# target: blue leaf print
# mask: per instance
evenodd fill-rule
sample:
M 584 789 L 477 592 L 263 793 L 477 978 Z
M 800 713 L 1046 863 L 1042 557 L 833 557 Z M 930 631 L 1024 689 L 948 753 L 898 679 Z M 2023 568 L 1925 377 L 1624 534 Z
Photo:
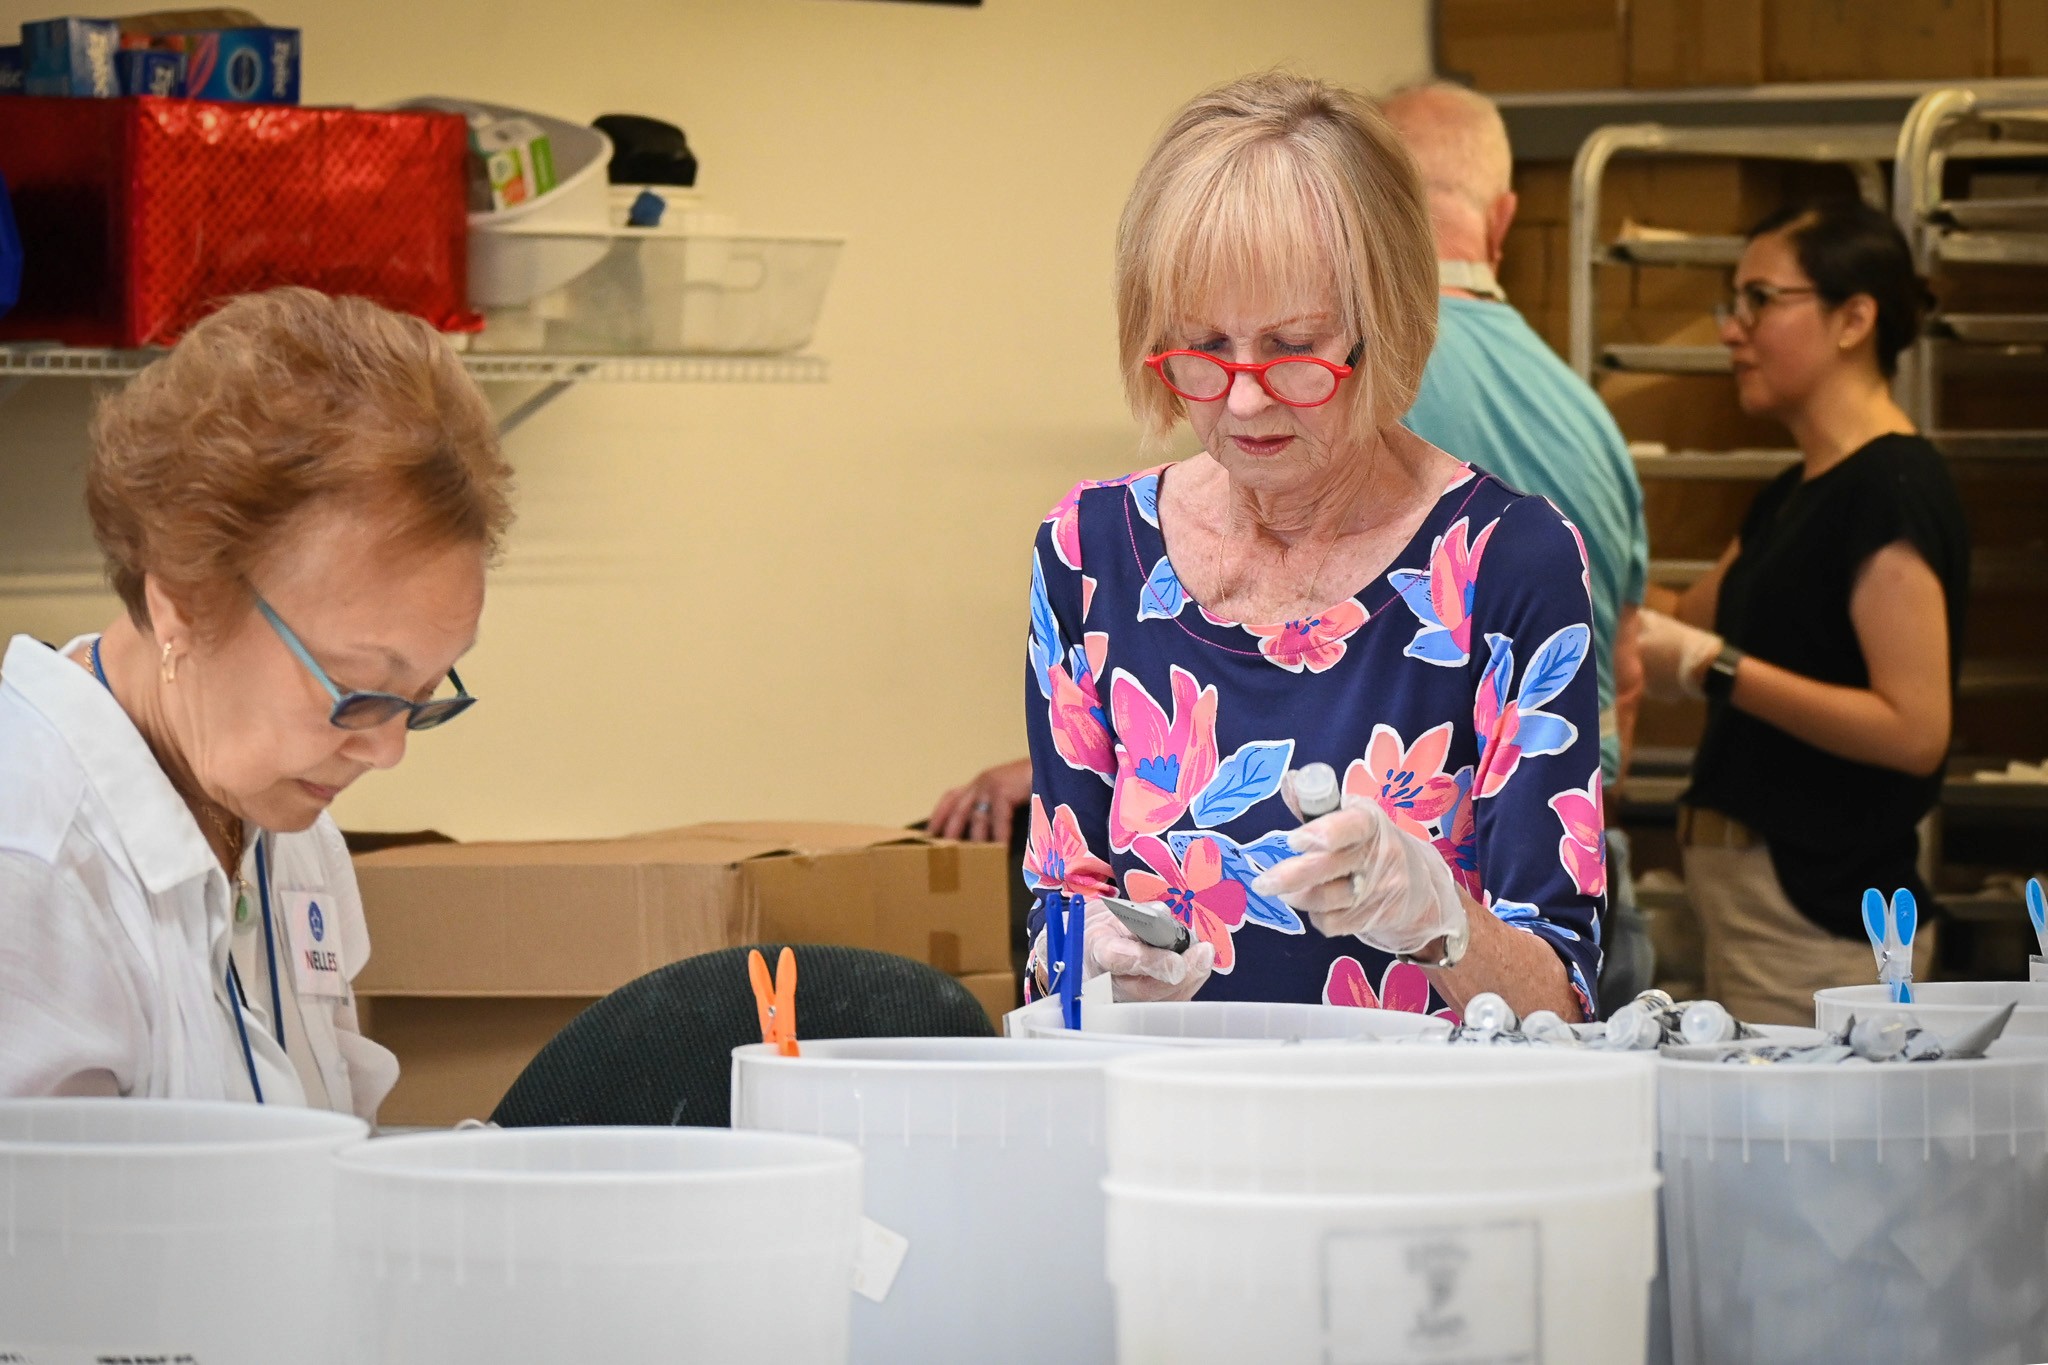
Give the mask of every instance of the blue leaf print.
M 1196 838 L 1205 838 L 1216 844 L 1221 855 L 1223 874 L 1245 886 L 1247 896 L 1246 917 L 1248 921 L 1285 934 L 1301 935 L 1306 930 L 1299 916 L 1281 900 L 1253 890 L 1251 884 L 1262 871 L 1285 856 L 1294 856 L 1286 847 L 1284 832 L 1266 836 L 1252 845 L 1241 845 L 1223 835 L 1184 830 L 1168 832 L 1166 839 L 1176 858 L 1184 862 L 1188 848 Z M 1267 860 L 1260 852 L 1277 841 L 1281 853 Z
M 1488 907 L 1494 915 L 1501 922 L 1522 927 L 1541 919 L 1540 908 L 1534 904 L 1505 900 L 1492 900 Z
M 1490 633 L 1485 637 L 1490 651 L 1489 660 L 1480 683 L 1481 690 L 1492 690 L 1495 715 L 1504 709 L 1508 700 L 1508 683 L 1514 664 L 1512 639 L 1497 633 Z
M 1169 558 L 1162 556 L 1155 565 L 1142 589 L 1137 619 L 1171 619 L 1178 616 L 1188 600 L 1186 592 L 1175 574 Z
M 1277 793 L 1292 755 L 1293 740 L 1248 742 L 1223 761 L 1206 787 L 1194 797 L 1190 809 L 1198 825 L 1215 827 L 1233 820 L 1253 806 Z
M 1034 551 L 1031 590 L 1029 658 L 1042 697 L 1051 699 L 1050 669 L 1061 657 L 1058 628 L 1050 605 L 1040 558 Z
M 1520 708 L 1525 713 L 1540 707 L 1563 691 L 1576 674 L 1587 655 L 1590 643 L 1590 631 L 1585 624 L 1575 624 L 1559 630 L 1540 645 L 1526 667 L 1517 700 Z
M 1129 486 L 1132 497 L 1141 516 L 1155 528 L 1159 526 L 1158 500 L 1159 496 L 1159 477 L 1156 473 L 1145 475 L 1132 481 Z
M 1468 653 L 1459 647 L 1451 632 L 1440 627 L 1424 626 L 1404 650 L 1404 655 L 1434 664 L 1456 666 L 1464 664 L 1468 659 Z
M 1441 628 L 1441 623 L 1430 596 L 1430 574 L 1426 571 L 1403 569 L 1388 573 L 1388 581 L 1421 623 Z
M 1550 713 L 1537 711 L 1521 713 L 1515 738 L 1524 758 L 1562 753 L 1576 741 L 1577 731 L 1573 723 Z

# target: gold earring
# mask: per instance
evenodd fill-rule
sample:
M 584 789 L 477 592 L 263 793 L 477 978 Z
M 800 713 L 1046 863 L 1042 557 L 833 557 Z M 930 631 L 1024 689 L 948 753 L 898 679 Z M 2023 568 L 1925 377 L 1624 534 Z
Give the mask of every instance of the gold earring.
M 176 664 L 173 654 L 173 643 L 167 640 L 163 646 L 161 661 L 161 673 L 163 682 L 167 685 L 175 682 L 176 670 Z

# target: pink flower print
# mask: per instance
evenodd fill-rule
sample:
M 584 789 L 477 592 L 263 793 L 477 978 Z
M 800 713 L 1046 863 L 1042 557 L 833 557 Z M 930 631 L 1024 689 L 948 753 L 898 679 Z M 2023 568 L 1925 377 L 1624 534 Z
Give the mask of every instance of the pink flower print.
M 1478 902 L 1484 903 L 1484 894 L 1477 861 L 1476 820 L 1471 793 L 1475 776 L 1473 768 L 1468 766 L 1459 770 L 1453 779 L 1457 792 L 1452 807 L 1440 825 L 1444 832 L 1432 843 L 1450 869 L 1455 882 Z
M 1345 641 L 1365 624 L 1368 615 L 1356 598 L 1348 598 L 1318 615 L 1273 626 L 1245 626 L 1247 630 L 1260 638 L 1259 651 L 1265 658 L 1292 672 L 1323 673 L 1340 661 L 1346 652 Z
M 1127 894 L 1134 900 L 1164 902 L 1197 940 L 1211 943 L 1215 950 L 1215 970 L 1226 974 L 1234 968 L 1234 933 L 1245 921 L 1248 889 L 1242 882 L 1224 875 L 1221 849 L 1213 838 L 1195 838 L 1186 849 L 1183 862 L 1177 864 L 1169 847 L 1154 835 L 1137 839 L 1133 849 L 1153 872 L 1131 870 L 1124 879 Z
M 1098 585 L 1096 578 L 1084 574 L 1082 578 L 1082 617 L 1084 621 L 1092 607 L 1092 602 Z
M 1429 1006 L 1429 985 L 1424 968 L 1412 963 L 1390 963 L 1383 974 L 1379 991 L 1375 992 L 1362 965 L 1355 957 L 1343 956 L 1332 962 L 1327 974 L 1323 994 L 1323 1003 L 1334 1006 L 1387 1009 L 1413 1013 L 1427 1013 Z
M 1052 540 L 1057 556 L 1070 569 L 1080 569 L 1082 556 L 1078 515 L 1081 496 L 1091 489 L 1129 485 L 1157 474 L 1158 469 L 1150 469 L 1106 480 L 1084 480 L 1072 486 L 1044 519 L 1054 527 Z
M 1512 642 L 1500 635 L 1489 635 L 1490 658 L 1476 693 L 1474 711 L 1474 726 L 1480 754 L 1475 783 L 1477 797 L 1495 796 L 1519 766 L 1522 750 L 1518 742 L 1521 715 L 1518 701 L 1509 699 L 1508 690 L 1513 667 Z
M 1200 686 L 1192 674 L 1175 665 L 1170 672 L 1174 711 L 1171 720 L 1141 684 L 1121 669 L 1111 678 L 1111 713 L 1115 742 L 1116 767 L 1109 823 L 1111 845 L 1116 851 L 1128 850 L 1139 835 L 1156 834 L 1172 826 L 1215 774 L 1219 763 L 1216 734 L 1217 688 Z
M 1083 896 L 1113 894 L 1115 887 L 1111 868 L 1089 852 L 1071 807 L 1061 804 L 1049 822 L 1041 796 L 1032 797 L 1030 833 L 1023 864 L 1027 883 L 1036 889 Z
M 1584 538 L 1578 527 L 1568 518 L 1564 518 L 1560 509 L 1560 515 L 1571 534 L 1577 547 L 1582 567 L 1582 584 L 1591 598 L 1590 574 L 1590 560 Z
M 1445 667 L 1463 666 L 1470 658 L 1470 620 L 1480 560 L 1498 521 L 1489 524 L 1468 547 L 1469 522 L 1462 517 L 1435 541 L 1428 570 L 1396 569 L 1387 578 L 1422 625 L 1403 653 L 1408 656 Z
M 1070 674 L 1066 666 L 1056 663 L 1047 670 L 1050 688 L 1049 715 L 1052 738 L 1058 754 L 1073 768 L 1097 773 L 1109 781 L 1115 773 L 1115 753 L 1096 683 L 1108 644 L 1108 635 L 1093 631 L 1084 637 L 1084 649 L 1072 651 L 1070 658 L 1074 671 Z
M 1447 721 L 1423 734 L 1412 747 L 1404 747 L 1399 732 L 1384 724 L 1375 724 L 1364 759 L 1351 762 L 1343 782 L 1347 796 L 1373 800 L 1405 831 L 1427 842 L 1431 837 L 1430 830 L 1454 804 L 1459 794 L 1456 780 L 1442 771 L 1454 727 Z
M 1564 834 L 1559 844 L 1561 862 L 1579 891 L 1584 895 L 1597 896 L 1606 892 L 1603 799 L 1600 775 L 1596 770 L 1585 788 L 1565 790 L 1552 797 L 1548 803 L 1563 824 Z

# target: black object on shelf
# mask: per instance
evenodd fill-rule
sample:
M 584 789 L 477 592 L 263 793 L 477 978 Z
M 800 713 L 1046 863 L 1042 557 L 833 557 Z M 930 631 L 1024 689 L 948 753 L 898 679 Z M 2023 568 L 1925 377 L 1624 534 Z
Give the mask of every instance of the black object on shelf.
M 699 163 L 688 146 L 683 130 L 671 124 L 643 116 L 624 114 L 606 114 L 595 119 L 592 125 L 609 136 L 615 149 L 608 167 L 608 179 L 611 183 L 694 187 Z

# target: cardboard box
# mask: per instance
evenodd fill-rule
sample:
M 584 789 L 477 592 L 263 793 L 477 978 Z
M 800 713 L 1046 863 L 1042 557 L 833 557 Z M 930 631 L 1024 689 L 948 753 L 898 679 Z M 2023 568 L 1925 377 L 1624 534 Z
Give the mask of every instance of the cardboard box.
M 45 96 L 112 98 L 120 95 L 114 55 L 120 50 L 120 33 L 115 21 L 78 18 L 61 18 L 26 23 L 21 26 L 25 94 Z
M 25 93 L 25 69 L 22 45 L 0 45 L 0 95 L 20 95 Z
M 183 91 L 183 65 L 181 56 L 174 52 L 135 48 L 125 48 L 116 55 L 116 65 L 121 93 L 132 96 L 177 97 Z
M 1766 79 L 1772 81 L 1837 81 L 1907 79 L 1983 78 L 1993 74 L 1996 64 L 1996 0 L 1889 0 L 1877 5 L 1868 0 L 1765 0 Z
M 1763 0 L 1631 0 L 1628 23 L 1629 45 L 1628 84 L 1638 88 L 1672 88 L 1750 85 L 1764 80 L 1765 62 Z
M 1469 80 L 1476 88 L 1489 91 L 1522 91 L 1620 88 L 1624 83 L 1627 58 L 1625 0 L 1439 0 L 1439 62 L 1445 74 Z
M 543 1047 L 596 997 L 458 998 L 358 997 L 358 1008 L 364 1033 L 395 1053 L 400 1063 L 400 1078 L 378 1113 L 381 1126 L 450 1126 L 467 1118 L 488 1119 L 508 1088 Z
M 184 64 L 184 93 L 191 98 L 222 101 L 297 105 L 300 99 L 301 31 L 296 29 L 255 27 L 192 31 L 165 35 L 155 40 L 155 44 L 181 54 Z
M 849 824 L 765 822 L 698 825 L 621 839 L 567 842 L 442 844 L 390 849 L 355 860 L 374 950 L 356 986 L 361 994 L 598 996 L 679 958 L 750 942 L 834 943 L 873 948 L 921 960 L 953 975 L 1009 969 L 1007 849 L 937 840 L 900 829 Z
M 973 994 L 989 1015 L 992 1026 L 1001 1032 L 1003 1016 L 1021 1005 L 1020 981 L 1011 971 L 969 974 L 956 979 Z
M 2048 0 L 1998 0 L 1996 14 L 1996 73 L 2002 77 L 2048 77 Z

